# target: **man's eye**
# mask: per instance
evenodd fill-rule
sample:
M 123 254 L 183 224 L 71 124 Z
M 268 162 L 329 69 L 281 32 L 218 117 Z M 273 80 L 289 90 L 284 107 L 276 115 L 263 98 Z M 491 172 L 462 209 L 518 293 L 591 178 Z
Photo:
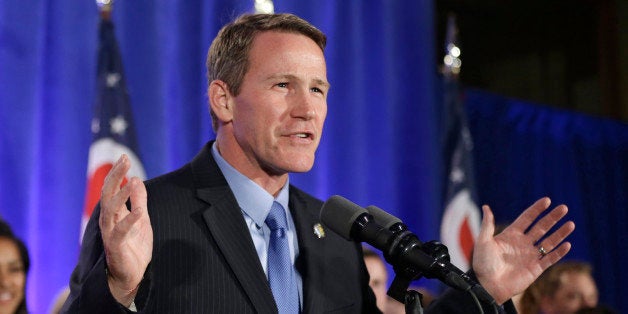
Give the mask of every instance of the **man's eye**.
M 320 93 L 323 94 L 323 92 L 320 88 L 314 87 L 310 89 L 312 90 L 311 91 L 316 93 Z
M 276 84 L 276 86 L 280 87 L 281 88 L 285 88 L 289 85 L 287 84 L 289 83 L 284 82 Z

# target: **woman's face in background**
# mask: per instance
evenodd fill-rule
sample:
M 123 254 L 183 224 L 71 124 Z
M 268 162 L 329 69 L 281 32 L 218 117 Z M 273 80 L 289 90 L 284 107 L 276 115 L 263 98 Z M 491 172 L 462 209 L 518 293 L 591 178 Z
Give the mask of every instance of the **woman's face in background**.
M 21 259 L 19 250 L 17 244 L 11 239 L 4 237 L 0 237 L 0 314 L 13 314 L 25 297 L 25 285 L 26 277 L 24 265 Z

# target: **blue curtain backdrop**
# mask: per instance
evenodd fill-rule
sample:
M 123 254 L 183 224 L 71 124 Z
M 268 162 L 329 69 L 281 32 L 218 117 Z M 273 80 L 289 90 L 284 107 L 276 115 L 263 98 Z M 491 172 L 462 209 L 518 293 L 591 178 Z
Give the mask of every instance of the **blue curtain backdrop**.
M 364 206 L 374 204 L 402 218 L 422 239 L 437 239 L 441 210 L 441 163 L 439 143 L 439 86 L 434 53 L 436 44 L 433 1 L 361 1 L 303 0 L 299 1 L 275 1 L 276 12 L 292 12 L 314 23 L 330 37 L 326 53 L 331 87 L 328 118 L 315 168 L 309 173 L 292 176 L 292 182 L 323 199 L 338 193 Z M 53 1 L 10 0 L 0 2 L 0 213 L 27 242 L 33 262 L 28 279 L 28 303 L 33 313 L 46 313 L 55 294 L 66 284 L 78 257 L 78 241 L 83 202 L 93 103 L 95 98 L 98 10 L 92 1 L 63 0 Z M 476 165 L 480 202 L 492 204 L 498 219 L 507 222 L 539 196 L 550 195 L 555 201 L 569 204 L 578 227 L 570 257 L 594 261 L 603 301 L 628 312 L 620 297 L 628 293 L 619 283 L 628 280 L 619 267 L 628 263 L 625 239 L 628 173 L 628 129 L 626 125 L 525 104 L 521 104 L 477 92 L 466 95 L 472 133 L 475 139 Z M 252 1 L 202 0 L 135 0 L 115 2 L 113 18 L 123 58 L 141 155 L 149 178 L 177 168 L 189 160 L 207 140 L 213 138 L 206 102 L 205 56 L 208 46 L 221 25 L 241 13 L 252 11 Z
M 466 108 L 469 115 L 470 129 L 475 142 L 475 159 L 476 181 L 481 202 L 490 204 L 499 213 L 496 218 L 505 224 L 517 218 L 518 212 L 513 210 L 527 206 L 531 200 L 547 194 L 555 204 L 566 203 L 570 208 L 569 218 L 576 222 L 576 231 L 569 237 L 574 247 L 567 258 L 590 261 L 594 268 L 594 276 L 600 288 L 600 302 L 616 307 L 620 313 L 628 313 L 627 289 L 625 283 L 628 278 L 626 269 L 628 255 L 628 125 L 622 123 L 549 108 L 539 105 L 492 95 L 476 90 L 469 90 L 466 94 Z

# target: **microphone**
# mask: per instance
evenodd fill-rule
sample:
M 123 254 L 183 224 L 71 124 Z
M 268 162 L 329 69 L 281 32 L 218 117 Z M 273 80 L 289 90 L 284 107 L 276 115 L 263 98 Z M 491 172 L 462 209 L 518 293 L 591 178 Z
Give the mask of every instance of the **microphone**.
M 405 273 L 420 275 L 430 278 L 437 278 L 451 287 L 465 291 L 477 290 L 476 286 L 484 290 L 480 285 L 476 283 L 467 275 L 449 262 L 449 256 L 444 245 L 437 246 L 424 244 L 397 218 L 374 206 L 369 206 L 368 210 L 338 195 L 333 195 L 322 205 L 320 217 L 322 222 L 333 231 L 349 241 L 365 242 L 382 251 L 387 262 Z M 490 303 L 495 303 L 492 297 L 485 291 L 478 296 Z M 445 248 L 444 255 L 441 247 Z
M 447 272 L 451 272 L 456 274 L 466 281 L 471 287 L 470 289 L 482 300 L 491 304 L 496 303 L 493 298 L 476 280 L 472 279 L 469 275 L 450 263 L 450 260 L 447 247 L 441 243 L 436 241 L 430 241 L 422 245 L 422 250 L 443 264 Z M 372 205 L 365 208 L 373 217 L 375 222 L 387 229 L 395 234 L 398 234 L 408 230 L 407 226 L 398 218 L 378 207 Z
M 379 224 L 383 227 L 392 231 L 398 230 L 407 229 L 400 219 L 392 215 L 380 208 L 372 205 L 366 207 L 366 210 L 372 215 L 375 220 L 375 222 Z

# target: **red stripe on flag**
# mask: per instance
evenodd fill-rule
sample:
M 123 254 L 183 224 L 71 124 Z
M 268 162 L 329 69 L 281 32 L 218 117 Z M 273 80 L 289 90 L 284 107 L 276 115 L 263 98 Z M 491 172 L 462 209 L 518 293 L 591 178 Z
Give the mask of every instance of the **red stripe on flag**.
M 93 210 L 100 198 L 101 194 L 102 187 L 106 176 L 113 167 L 113 163 L 106 163 L 99 166 L 94 172 L 92 176 L 88 178 L 86 193 L 86 198 L 83 216 L 87 218 L 91 217 Z M 120 187 L 122 187 L 128 182 L 127 178 L 125 177 Z
M 472 254 L 472 250 L 474 245 L 474 241 L 472 232 L 470 226 L 469 217 L 466 215 L 459 229 L 459 240 L 460 246 L 464 255 L 469 263 L 471 262 Z

